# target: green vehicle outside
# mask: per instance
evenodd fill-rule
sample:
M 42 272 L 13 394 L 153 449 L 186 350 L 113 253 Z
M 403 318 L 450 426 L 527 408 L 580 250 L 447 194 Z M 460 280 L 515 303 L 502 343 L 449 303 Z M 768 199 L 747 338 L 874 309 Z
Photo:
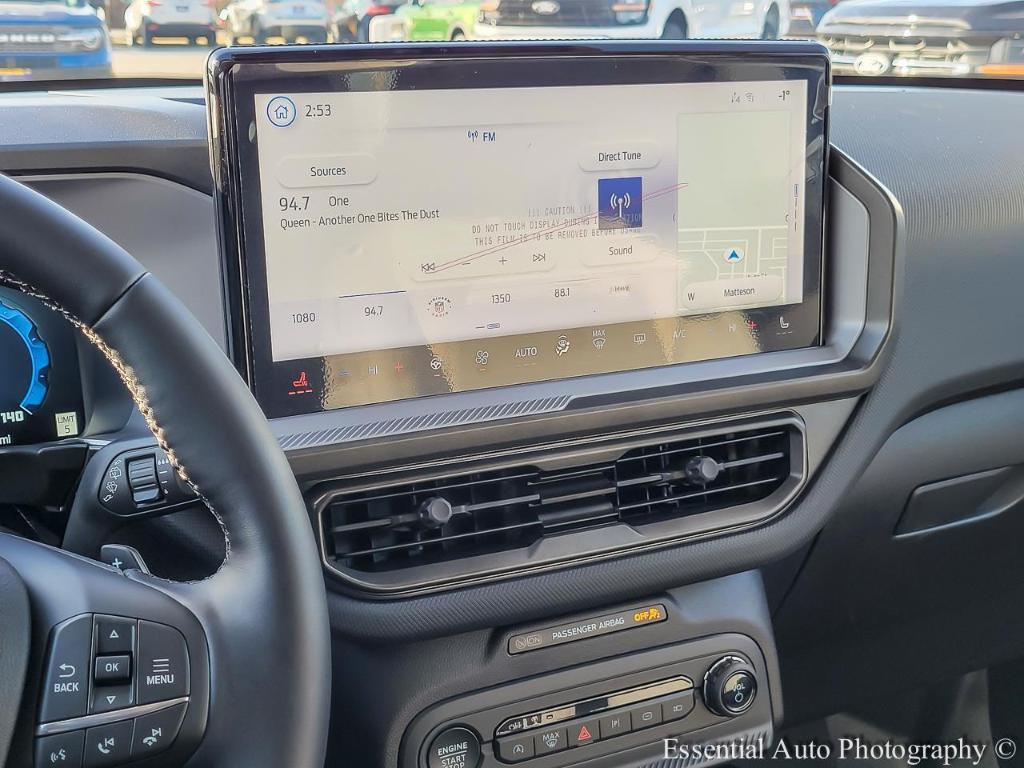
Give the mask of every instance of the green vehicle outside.
M 466 39 L 471 33 L 478 14 L 480 2 L 469 0 L 418 0 L 399 7 L 393 15 L 372 20 L 369 39 L 376 42 L 399 40 L 418 41 L 445 41 Z

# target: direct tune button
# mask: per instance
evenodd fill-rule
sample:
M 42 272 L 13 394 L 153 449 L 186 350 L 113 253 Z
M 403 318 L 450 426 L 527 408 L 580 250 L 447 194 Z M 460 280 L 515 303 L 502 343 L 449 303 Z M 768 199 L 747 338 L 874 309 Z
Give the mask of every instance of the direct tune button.
M 452 727 L 445 730 L 435 737 L 428 747 L 427 756 L 427 762 L 428 768 L 475 768 L 479 765 L 481 758 L 481 743 L 479 738 L 475 733 L 464 727 Z
M 186 643 L 182 634 L 172 627 L 146 621 L 138 621 L 138 704 L 145 704 L 177 698 L 187 695 L 189 691 L 189 663 Z

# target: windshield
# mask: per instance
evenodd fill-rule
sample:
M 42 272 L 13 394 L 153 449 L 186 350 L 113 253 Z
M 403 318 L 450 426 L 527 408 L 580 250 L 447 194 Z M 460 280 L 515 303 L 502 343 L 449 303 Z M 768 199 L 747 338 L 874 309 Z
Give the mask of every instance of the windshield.
M 864 77 L 1024 77 L 1024 19 L 1015 0 L 709 0 L 701 5 L 684 0 L 363 0 L 0 0 L 0 82 L 112 78 L 165 78 L 200 79 L 209 48 L 226 45 L 426 41 L 600 38 L 607 39 L 682 38 L 816 39 L 830 50 L 835 74 Z

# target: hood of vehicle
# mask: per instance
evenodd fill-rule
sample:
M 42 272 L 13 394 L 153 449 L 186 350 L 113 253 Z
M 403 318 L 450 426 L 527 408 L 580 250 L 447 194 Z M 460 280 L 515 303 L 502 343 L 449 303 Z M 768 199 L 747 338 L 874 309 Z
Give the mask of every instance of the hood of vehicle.
M 8 2 L 0 1 L 0 24 L 68 23 L 83 25 L 101 25 L 100 21 L 91 7 L 69 7 L 63 3 L 57 2 L 49 3 L 27 2 Z
M 819 33 L 833 34 L 838 31 L 855 34 L 859 28 L 891 27 L 894 34 L 924 34 L 932 30 L 967 30 L 1011 34 L 1024 33 L 1024 0 L 847 0 L 829 11 L 823 18 L 818 28 Z

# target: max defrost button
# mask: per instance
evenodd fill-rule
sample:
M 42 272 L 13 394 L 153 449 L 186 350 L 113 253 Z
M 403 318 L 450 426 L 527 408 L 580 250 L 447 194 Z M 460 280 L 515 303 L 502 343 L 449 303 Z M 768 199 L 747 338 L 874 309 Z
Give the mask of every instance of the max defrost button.
M 186 644 L 182 634 L 172 627 L 140 620 L 138 630 L 138 704 L 144 704 L 186 696 L 189 691 L 189 664 Z
M 428 768 L 476 768 L 480 762 L 481 754 L 481 743 L 476 734 L 464 727 L 453 727 L 447 729 L 434 738 L 428 749 L 427 756 Z

